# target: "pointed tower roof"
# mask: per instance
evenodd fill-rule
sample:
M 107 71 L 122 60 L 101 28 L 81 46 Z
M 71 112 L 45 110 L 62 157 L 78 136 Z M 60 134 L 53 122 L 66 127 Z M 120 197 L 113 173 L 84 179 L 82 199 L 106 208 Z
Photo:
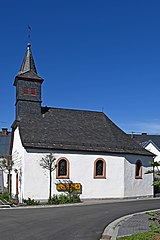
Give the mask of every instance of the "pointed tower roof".
M 15 79 L 14 86 L 16 83 L 17 79 L 25 78 L 30 79 L 41 81 L 43 81 L 43 80 L 37 73 L 36 67 L 34 61 L 33 56 L 31 50 L 31 45 L 29 42 L 27 45 L 27 49 L 21 66 L 20 70 L 17 75 Z
M 35 74 L 37 74 L 37 72 L 34 61 L 31 50 L 30 47 L 31 49 L 31 45 L 29 42 L 27 45 L 27 50 L 21 66 L 19 73 L 20 74 L 30 71 L 31 71 Z

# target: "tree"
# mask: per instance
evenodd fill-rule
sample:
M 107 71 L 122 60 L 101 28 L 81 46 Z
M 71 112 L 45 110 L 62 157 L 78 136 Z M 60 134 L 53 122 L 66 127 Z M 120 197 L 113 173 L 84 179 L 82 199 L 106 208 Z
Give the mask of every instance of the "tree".
M 50 203 L 51 197 L 52 181 L 52 173 L 56 168 L 56 162 L 55 164 L 56 159 L 57 158 L 55 158 L 53 153 L 49 153 L 49 154 L 45 156 L 45 157 L 40 160 L 40 166 L 44 169 L 48 170 L 49 172 L 49 200 L 48 200 Z
M 10 198 L 11 197 L 12 191 L 11 177 L 11 173 L 13 169 L 14 163 L 17 162 L 15 163 L 19 162 L 20 158 L 19 159 L 19 154 L 16 150 L 13 154 L 9 155 L 10 154 L 1 157 L 0 160 L 0 169 L 1 169 L 5 172 L 7 172 L 8 176 L 8 183 L 7 190 L 9 194 Z
M 9 156 L 2 157 L 0 163 L 0 169 L 4 170 L 2 171 L 7 171 L 8 175 L 8 184 L 7 188 L 10 198 L 11 196 L 11 174 L 12 168 L 14 164 L 14 162 L 12 160 L 12 155 L 7 155 Z

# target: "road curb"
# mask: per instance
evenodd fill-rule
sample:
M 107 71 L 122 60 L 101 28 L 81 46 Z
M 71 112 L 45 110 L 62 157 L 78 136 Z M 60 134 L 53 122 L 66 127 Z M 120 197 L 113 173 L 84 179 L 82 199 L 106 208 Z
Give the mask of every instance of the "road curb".
M 119 228 L 123 222 L 127 220 L 128 219 L 134 215 L 132 214 L 130 215 L 128 215 L 115 220 L 116 221 L 111 222 L 105 229 L 100 240 L 116 240 L 116 239 L 118 232 Z
M 121 224 L 128 220 L 130 218 L 137 215 L 145 214 L 147 212 L 153 211 L 152 212 L 156 211 L 160 211 L 160 209 L 155 209 L 157 210 L 153 209 L 155 210 L 147 210 L 142 212 L 138 212 L 133 214 L 127 215 L 117 219 L 109 224 L 105 229 L 104 232 L 103 232 L 100 240 L 116 240 L 118 233 L 119 227 L 120 229 Z
M 7 207 L 7 209 L 12 207 L 9 205 L 0 205 L 0 209 L 6 209 Z

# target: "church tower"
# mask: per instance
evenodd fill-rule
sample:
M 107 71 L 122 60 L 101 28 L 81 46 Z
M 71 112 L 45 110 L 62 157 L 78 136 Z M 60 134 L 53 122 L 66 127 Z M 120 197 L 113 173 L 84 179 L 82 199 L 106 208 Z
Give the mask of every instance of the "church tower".
M 16 104 L 15 102 L 16 110 L 16 120 L 18 120 L 27 115 L 41 116 L 41 103 L 42 102 L 41 97 L 41 85 L 43 81 L 43 79 L 39 76 L 38 76 L 34 61 L 31 50 L 31 45 L 32 44 L 28 43 L 26 53 L 23 60 L 20 70 L 15 78 L 14 85 L 16 88 Z

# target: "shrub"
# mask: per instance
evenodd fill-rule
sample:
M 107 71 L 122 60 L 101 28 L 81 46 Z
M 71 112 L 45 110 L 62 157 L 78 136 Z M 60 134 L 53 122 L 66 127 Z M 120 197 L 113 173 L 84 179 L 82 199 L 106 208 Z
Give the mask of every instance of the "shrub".
M 33 199 L 29 198 L 28 199 L 24 199 L 24 203 L 26 203 L 28 205 L 39 205 L 40 203 L 40 201 L 37 201 Z
M 13 205 L 18 205 L 18 201 L 16 200 L 10 200 L 10 204 Z
M 0 198 L 3 202 L 3 200 L 9 201 L 9 199 L 10 197 L 8 192 L 4 192 L 0 194 Z
M 54 194 L 52 198 L 51 196 L 51 199 L 48 200 L 48 203 L 51 204 L 59 204 L 58 196 Z
M 71 193 L 70 200 L 72 203 L 76 203 L 81 202 L 80 197 L 80 195 L 75 193 L 73 193 L 72 195 Z
M 64 194 L 56 195 L 54 194 L 52 198 L 48 200 L 48 203 L 51 204 L 61 204 L 72 203 L 76 203 L 80 202 L 80 196 L 78 194 L 74 193 L 69 193 L 71 194 Z
M 59 203 L 61 204 L 65 204 L 70 202 L 69 196 L 65 194 L 60 194 L 58 197 Z

